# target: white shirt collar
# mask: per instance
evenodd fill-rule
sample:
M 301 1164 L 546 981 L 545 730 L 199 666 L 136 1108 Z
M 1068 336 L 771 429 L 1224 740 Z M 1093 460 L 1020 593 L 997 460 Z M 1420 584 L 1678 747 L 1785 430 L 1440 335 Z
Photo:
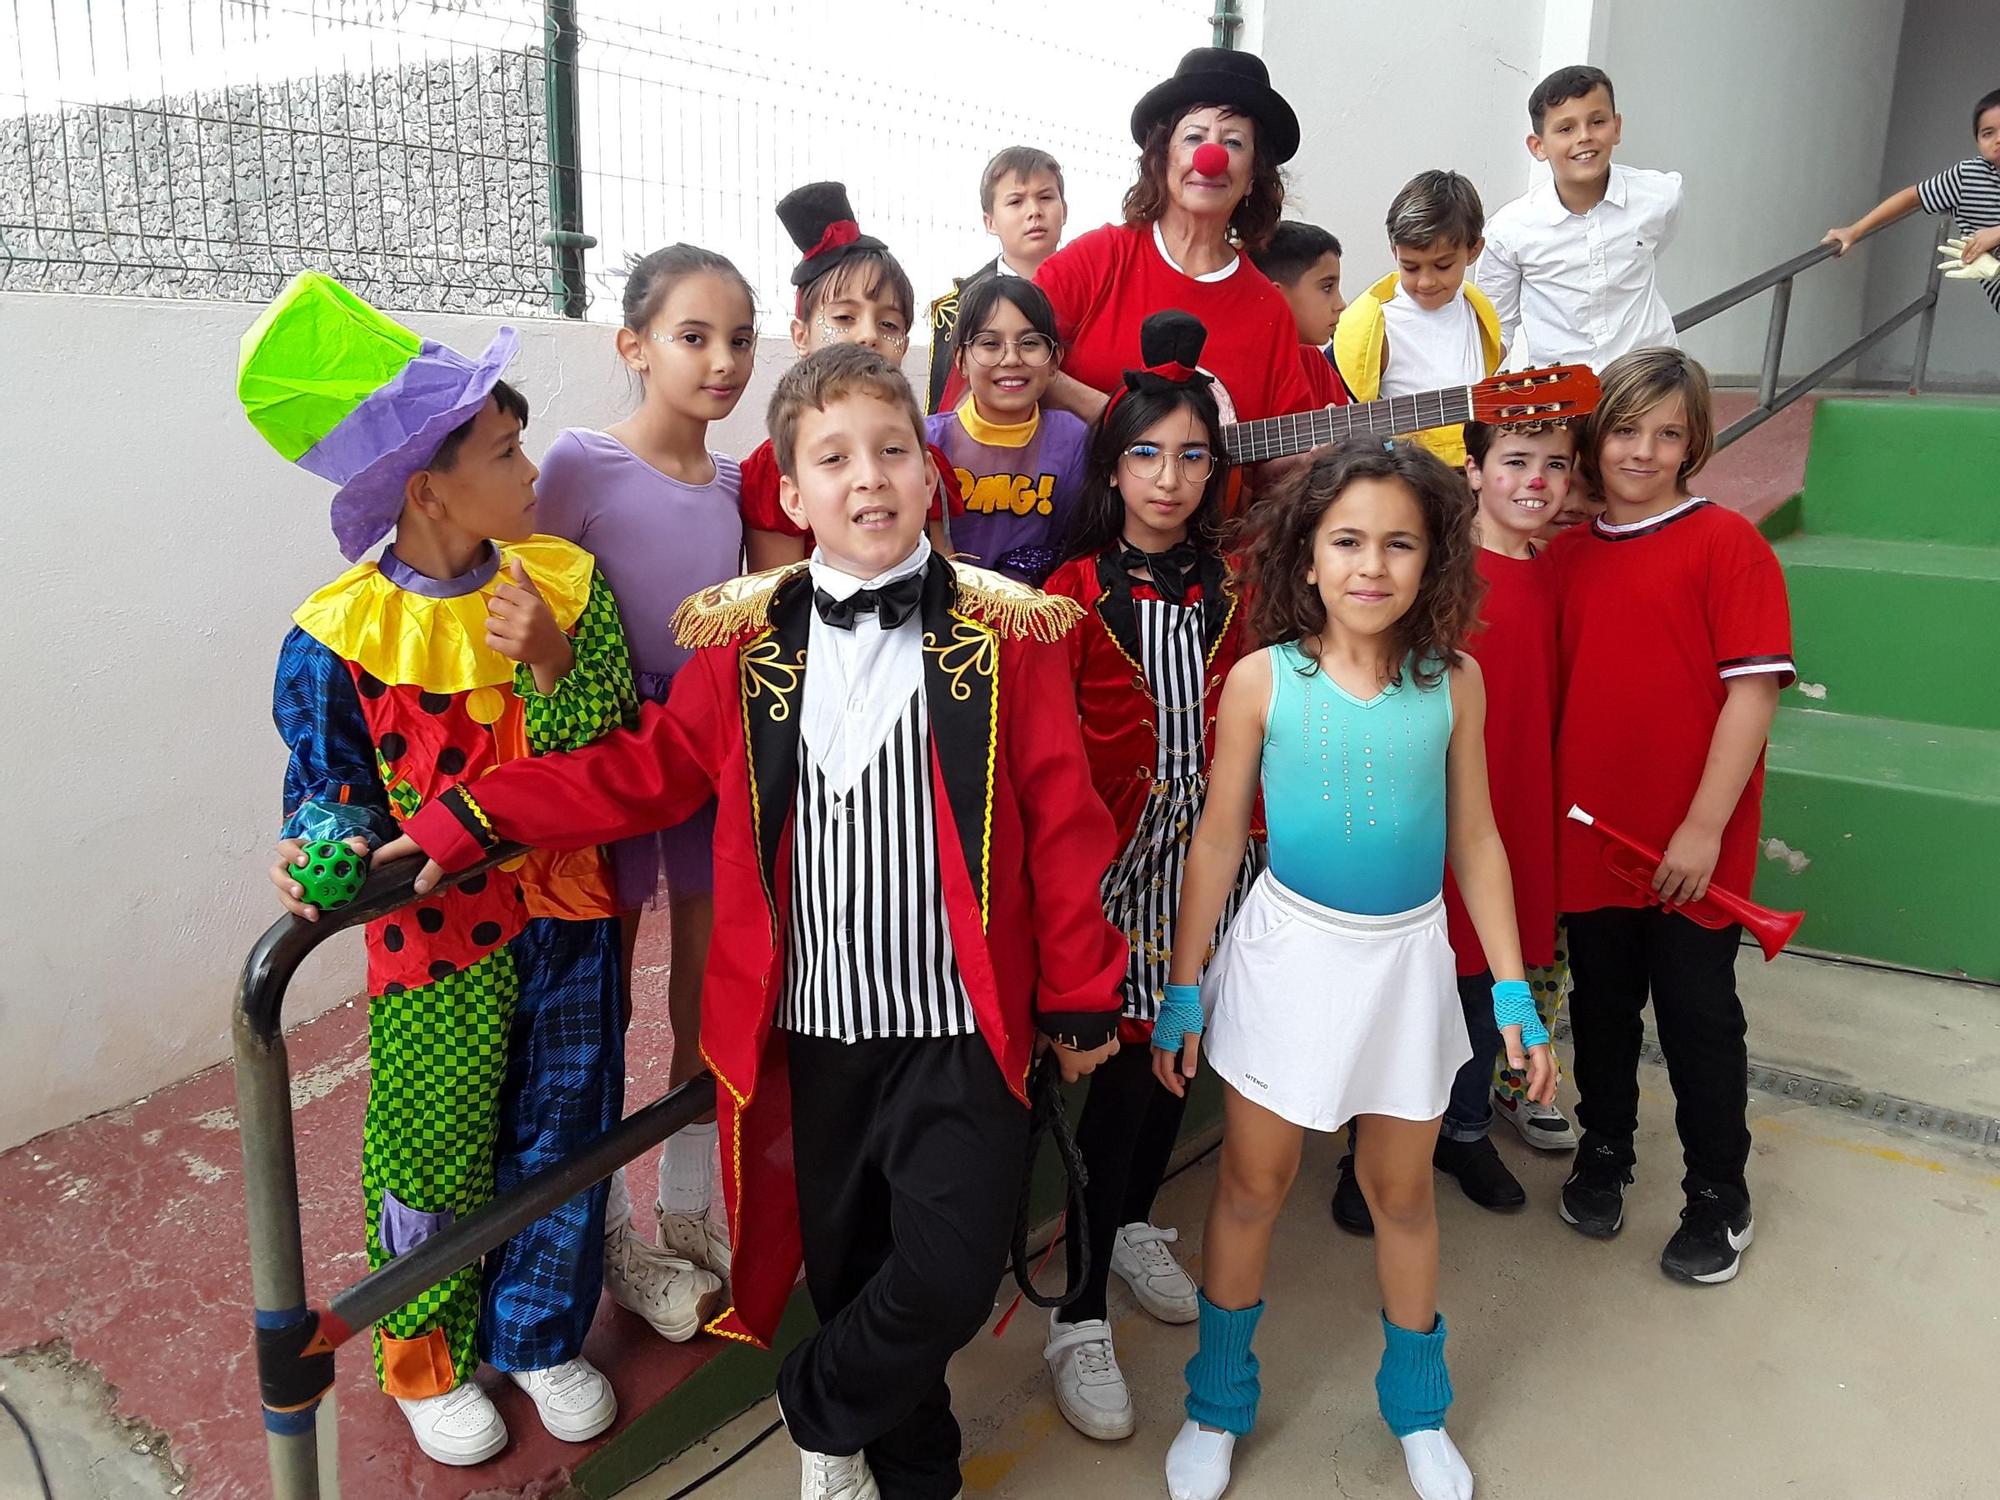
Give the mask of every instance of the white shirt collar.
M 1539 200 L 1549 224 L 1559 224 L 1569 217 L 1583 217 L 1587 215 L 1574 215 L 1563 202 L 1551 175 L 1531 189 L 1531 194 L 1543 195 Z M 1626 206 L 1627 186 L 1623 170 L 1615 161 L 1610 167 L 1605 193 L 1599 202 L 1621 209 Z
M 809 565 L 811 579 L 815 586 L 835 599 L 845 599 L 865 588 L 879 588 L 898 579 L 920 571 L 929 563 L 932 552 L 927 536 L 920 534 L 916 548 L 904 559 L 873 578 L 861 579 L 832 567 L 824 561 L 820 549 L 815 547 Z
M 1213 271 L 1197 275 L 1185 271 L 1169 252 L 1160 223 L 1156 219 L 1152 224 L 1152 234 L 1155 245 L 1162 259 L 1175 270 L 1195 281 L 1207 283 L 1218 282 L 1225 279 L 1234 273 L 1241 262 L 1241 255 L 1233 254 L 1227 264 Z
M 997 274 L 1009 275 L 1022 279 L 1033 279 L 1030 275 L 1016 269 L 1008 262 L 1003 254 L 996 256 L 995 268 Z

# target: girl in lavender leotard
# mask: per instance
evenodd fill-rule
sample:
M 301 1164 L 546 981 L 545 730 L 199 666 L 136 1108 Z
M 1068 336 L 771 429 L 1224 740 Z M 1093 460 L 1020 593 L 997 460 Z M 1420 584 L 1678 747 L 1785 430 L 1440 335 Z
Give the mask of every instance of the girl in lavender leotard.
M 669 621 L 684 597 L 737 574 L 743 541 L 738 462 L 707 448 L 708 426 L 732 413 L 749 380 L 757 339 L 750 286 L 729 259 L 698 247 L 678 243 L 645 256 L 631 266 L 623 298 L 624 325 L 616 334 L 618 355 L 641 383 L 642 400 L 632 415 L 602 431 L 565 429 L 546 452 L 537 489 L 540 530 L 573 540 L 592 553 L 619 602 L 640 694 L 651 702 L 665 699 L 671 679 L 692 653 L 675 644 Z M 658 1246 L 635 1226 L 623 1169 L 614 1177 L 606 1220 L 605 1283 L 614 1300 L 638 1313 L 670 1341 L 689 1339 L 719 1306 L 731 1250 L 717 1189 L 720 1165 L 713 1117 L 668 1139 L 659 1170 Z M 622 841 L 610 849 L 624 925 L 628 978 L 641 908 L 664 894 L 671 920 L 670 1012 L 675 1040 L 669 1082 L 676 1085 L 699 1071 L 700 985 L 712 927 L 711 810 L 665 832 Z

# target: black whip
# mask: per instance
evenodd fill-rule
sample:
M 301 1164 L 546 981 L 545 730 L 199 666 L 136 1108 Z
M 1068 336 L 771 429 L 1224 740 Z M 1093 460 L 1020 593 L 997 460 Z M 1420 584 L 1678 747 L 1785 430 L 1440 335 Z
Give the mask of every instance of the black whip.
M 1091 1256 L 1084 1195 L 1089 1177 L 1068 1118 L 1059 1063 L 1052 1054 L 1042 1057 L 1031 1078 L 1031 1114 L 1026 1161 L 1010 1254 L 1013 1274 L 1023 1297 L 1035 1306 L 1052 1309 L 1064 1307 L 1078 1300 L 1089 1280 Z M 1076 1247 L 1077 1276 L 1058 1294 L 1044 1294 L 1035 1287 L 1027 1249 L 1034 1170 L 1045 1133 L 1053 1138 L 1065 1177 L 1066 1232 Z

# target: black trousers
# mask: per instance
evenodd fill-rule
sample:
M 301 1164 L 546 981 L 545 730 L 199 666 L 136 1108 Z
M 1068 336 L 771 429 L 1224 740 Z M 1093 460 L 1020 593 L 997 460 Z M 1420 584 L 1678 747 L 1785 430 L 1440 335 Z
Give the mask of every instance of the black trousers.
M 1741 928 L 1712 930 L 1662 908 L 1603 908 L 1566 916 L 1574 991 L 1570 1007 L 1582 1153 L 1605 1147 L 1627 1166 L 1633 1164 L 1639 1102 L 1638 1067 L 1643 1041 L 1642 1013 L 1649 995 L 1676 1105 L 1676 1123 L 1686 1169 L 1682 1185 L 1689 1196 L 1712 1188 L 1733 1211 L 1749 1204 L 1745 1172 L 1752 1143 L 1747 1123 L 1747 1028 L 1733 973 Z
M 1084 1197 L 1090 1244 L 1090 1271 L 1079 1299 L 1057 1314 L 1069 1323 L 1105 1318 L 1112 1246 L 1121 1225 L 1150 1220 L 1152 1205 L 1163 1180 L 1185 1110 L 1185 1102 L 1160 1085 L 1152 1071 L 1152 1047 L 1124 1043 L 1117 1055 L 1090 1074 L 1087 1099 L 1075 1136 L 1089 1176 Z M 1066 1239 L 1069 1285 L 1076 1286 L 1081 1243 L 1073 1234 Z
M 795 1159 L 806 1281 L 822 1327 L 784 1360 L 777 1385 L 785 1422 L 798 1446 L 838 1456 L 865 1451 L 884 1500 L 948 1500 L 959 1492 L 960 1433 L 944 1376 L 950 1357 L 976 1335 L 991 1312 L 1013 1229 L 1025 1165 L 1029 1113 L 1009 1091 L 983 1038 L 879 1039 L 850 1044 L 792 1034 L 788 1037 Z

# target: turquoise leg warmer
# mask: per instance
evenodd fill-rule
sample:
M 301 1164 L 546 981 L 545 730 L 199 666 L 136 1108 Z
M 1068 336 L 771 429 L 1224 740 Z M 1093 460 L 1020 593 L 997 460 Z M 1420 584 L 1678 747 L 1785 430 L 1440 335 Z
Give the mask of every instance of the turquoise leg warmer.
M 1199 1343 L 1197 1352 L 1185 1368 L 1189 1390 L 1185 1405 L 1190 1420 L 1242 1437 L 1253 1429 L 1261 1390 L 1258 1361 L 1250 1349 L 1265 1303 L 1241 1310 L 1223 1310 L 1199 1294 Z
M 1440 1314 L 1429 1334 L 1416 1333 L 1390 1323 L 1384 1314 L 1385 1351 L 1376 1379 L 1379 1409 L 1390 1430 L 1399 1439 L 1416 1432 L 1441 1428 L 1453 1394 L 1445 1359 L 1446 1325 Z

